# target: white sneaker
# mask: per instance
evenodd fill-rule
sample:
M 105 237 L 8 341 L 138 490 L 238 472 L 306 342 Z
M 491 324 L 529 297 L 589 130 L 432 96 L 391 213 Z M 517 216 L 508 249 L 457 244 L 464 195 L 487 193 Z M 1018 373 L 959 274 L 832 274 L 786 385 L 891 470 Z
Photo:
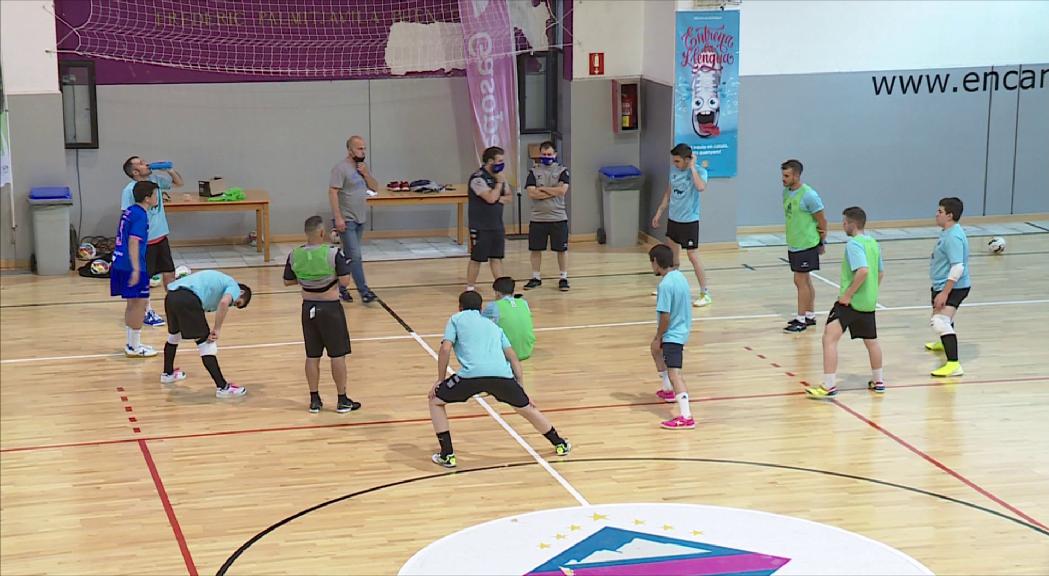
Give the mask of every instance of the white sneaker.
M 704 293 L 692 304 L 696 307 L 704 307 L 709 305 L 713 302 L 709 294 L 710 293 Z
M 179 369 L 177 367 L 172 374 L 168 374 L 162 373 L 160 377 L 160 381 L 162 384 L 169 385 L 187 379 L 187 374 Z
M 657 290 L 654 290 L 650 292 L 652 296 L 656 296 L 658 295 L 658 291 Z
M 216 398 L 230 398 L 242 396 L 246 394 L 246 389 L 232 383 L 228 383 L 227 387 L 223 389 L 216 388 Z
M 133 358 L 145 358 L 157 356 L 157 351 L 151 347 L 143 345 L 136 349 L 135 349 L 126 344 L 124 351 L 126 357 Z

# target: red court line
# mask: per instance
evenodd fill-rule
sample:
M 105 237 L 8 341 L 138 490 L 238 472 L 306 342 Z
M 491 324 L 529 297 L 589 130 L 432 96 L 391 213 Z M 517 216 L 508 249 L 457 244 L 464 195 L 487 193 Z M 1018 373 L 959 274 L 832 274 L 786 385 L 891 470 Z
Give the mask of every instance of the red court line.
M 236 435 L 256 433 L 389 425 L 430 423 L 429 417 L 408 419 L 355 422 L 233 430 L 162 436 L 153 436 L 140 439 L 131 438 L 19 447 L 0 449 L 0 453 L 17 452 L 76 447 L 87 447 L 130 443 L 142 441 L 158 441 Z M 939 387 L 951 385 L 1003 384 L 1034 381 L 1045 381 L 1049 379 L 1042 377 L 1024 377 L 1018 378 L 987 380 L 972 380 L 956 382 L 928 382 L 894 385 L 890 389 L 899 389 L 925 387 Z M 543 412 L 569 412 L 596 409 L 621 408 L 663 405 L 663 401 L 640 402 L 566 407 L 544 408 Z M 803 392 L 780 392 L 748 395 L 692 398 L 693 403 L 718 401 L 800 396 Z M 450 416 L 449 420 L 463 420 L 483 418 L 488 414 L 481 413 L 464 415 Z M 510 415 L 514 412 L 500 412 L 501 415 Z
M 145 440 L 137 440 L 166 514 L 178 544 L 188 572 L 189 576 L 198 576 L 198 572 L 189 550 L 187 543 L 165 489 L 154 461 Z
M 928 454 L 912 445 L 898 436 L 844 404 L 833 398 L 831 402 L 864 422 L 869 426 L 880 432 L 902 446 L 958 480 L 994 502 L 1022 518 L 1028 522 L 1044 529 L 1049 530 L 1047 526 L 1006 502 Z

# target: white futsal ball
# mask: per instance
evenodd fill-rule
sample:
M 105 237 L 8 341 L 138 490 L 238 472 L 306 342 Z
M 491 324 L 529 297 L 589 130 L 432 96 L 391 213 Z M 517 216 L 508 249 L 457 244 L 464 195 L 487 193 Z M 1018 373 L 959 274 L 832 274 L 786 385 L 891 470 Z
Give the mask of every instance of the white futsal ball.
M 1000 254 L 1004 252 L 1006 248 L 1006 240 L 1002 237 L 993 237 L 987 244 L 988 251 L 994 254 Z
M 189 275 L 192 273 L 191 269 L 187 266 L 181 265 L 175 268 L 175 275 L 176 279 L 179 279 Z

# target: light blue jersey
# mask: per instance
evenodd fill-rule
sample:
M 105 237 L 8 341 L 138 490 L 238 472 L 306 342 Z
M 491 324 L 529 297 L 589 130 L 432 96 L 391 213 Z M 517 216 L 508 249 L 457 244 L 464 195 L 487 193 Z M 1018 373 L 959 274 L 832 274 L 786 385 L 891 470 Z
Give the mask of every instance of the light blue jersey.
M 657 314 L 657 322 L 661 313 L 669 313 L 669 327 L 663 336 L 662 341 L 685 345 L 689 338 L 692 319 L 692 308 L 690 287 L 687 279 L 679 270 L 675 269 L 668 272 L 658 285 L 656 306 Z
M 163 192 L 172 188 L 172 181 L 169 175 L 155 172 L 149 176 L 148 180 L 157 184 L 159 188 L 157 205 L 147 211 L 148 216 L 149 232 L 148 242 L 165 237 L 169 234 L 169 230 L 164 207 Z M 133 189 L 137 181 L 133 180 L 126 185 L 122 192 L 121 207 L 122 212 L 135 203 Z
M 932 284 L 932 288 L 938 291 L 942 290 L 947 282 L 950 269 L 953 265 L 960 263 L 964 265 L 964 272 L 955 284 L 954 288 L 962 289 L 971 287 L 969 268 L 969 246 L 967 237 L 961 225 L 957 223 L 942 231 L 931 256 L 930 265 L 930 277 Z
M 501 378 L 514 378 L 512 368 L 504 353 L 504 348 L 511 348 L 511 344 L 501 328 L 476 310 L 466 310 L 453 315 L 449 320 L 444 331 L 443 340 L 451 343 L 461 369 L 456 373 L 462 378 L 496 377 Z
M 671 191 L 668 216 L 670 220 L 681 223 L 694 222 L 700 220 L 701 193 L 696 187 L 692 179 L 691 169 L 680 170 L 671 166 L 669 179 Z M 709 179 L 707 170 L 697 166 L 697 172 L 704 183 Z
M 205 270 L 188 275 L 167 285 L 168 292 L 183 288 L 189 288 L 201 301 L 203 309 L 207 312 L 216 311 L 222 298 L 228 294 L 234 302 L 240 297 L 241 291 L 237 282 L 231 277 L 223 273 L 213 270 Z

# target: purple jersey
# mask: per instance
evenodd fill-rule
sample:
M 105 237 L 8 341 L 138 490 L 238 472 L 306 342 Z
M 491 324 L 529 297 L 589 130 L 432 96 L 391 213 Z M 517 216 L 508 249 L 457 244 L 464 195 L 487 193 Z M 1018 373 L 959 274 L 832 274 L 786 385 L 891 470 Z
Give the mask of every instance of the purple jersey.
M 112 267 L 119 270 L 133 270 L 131 258 L 135 258 L 139 263 L 139 268 L 145 275 L 147 266 L 145 257 L 148 234 L 148 214 L 141 206 L 135 204 L 123 211 L 117 229 L 114 247 Z M 129 254 L 129 237 L 135 237 L 139 239 L 139 249 L 137 254 Z

